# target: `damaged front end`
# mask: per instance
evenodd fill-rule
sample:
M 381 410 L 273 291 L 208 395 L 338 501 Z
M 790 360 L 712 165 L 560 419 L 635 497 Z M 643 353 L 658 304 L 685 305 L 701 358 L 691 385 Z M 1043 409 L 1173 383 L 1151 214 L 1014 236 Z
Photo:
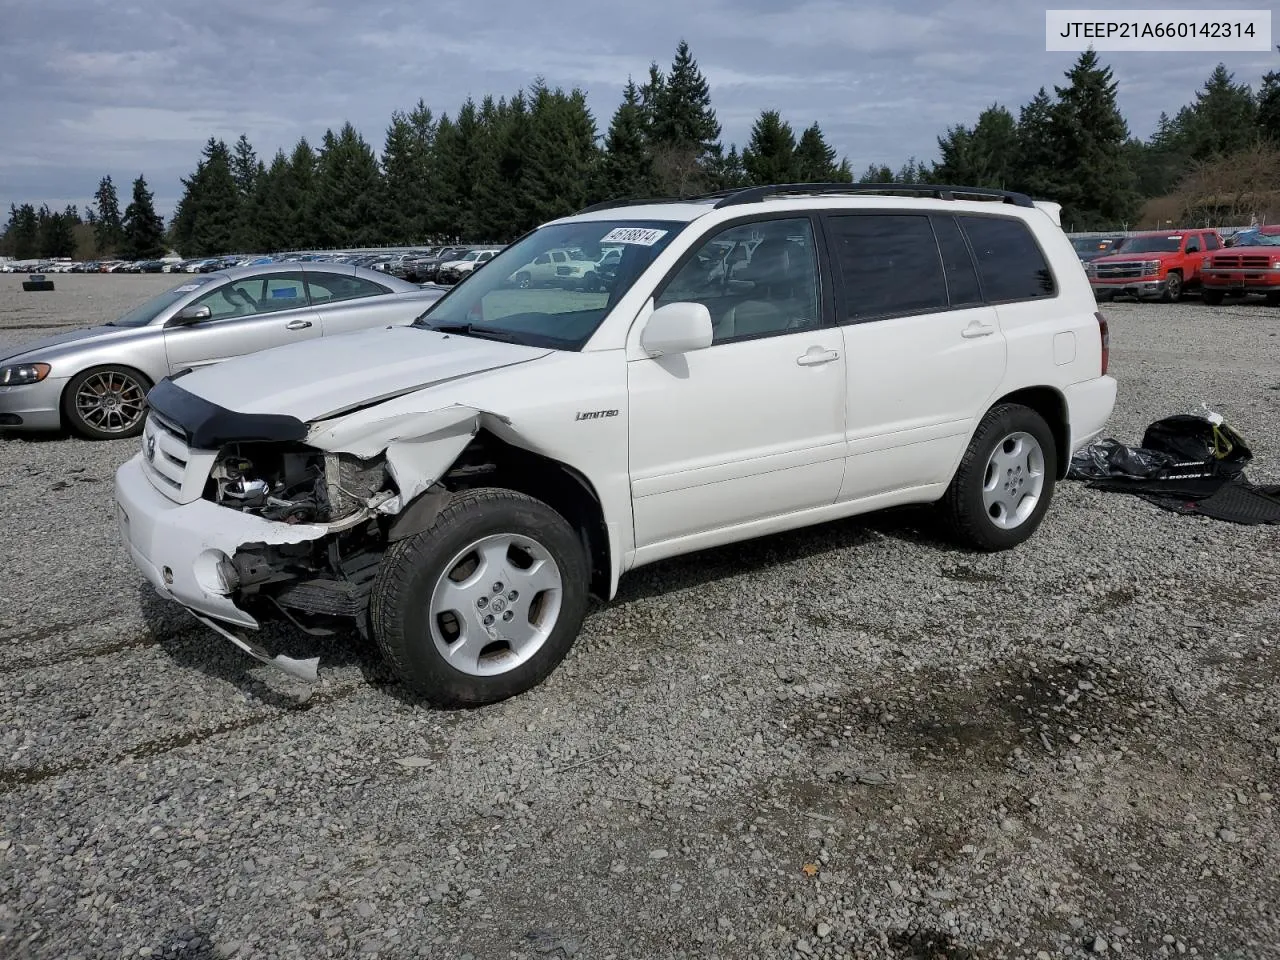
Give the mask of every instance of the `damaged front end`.
M 240 544 L 233 555 L 220 563 L 220 577 L 237 605 L 259 619 L 284 618 L 306 632 L 321 635 L 334 632 L 330 620 L 351 620 L 362 633 L 367 632 L 368 599 L 386 541 L 386 516 L 400 505 L 383 455 L 367 460 L 298 445 L 235 443 L 224 448 L 215 461 L 206 488 L 206 497 L 219 505 L 276 523 L 323 527 L 324 537 L 298 542 L 249 542 Z

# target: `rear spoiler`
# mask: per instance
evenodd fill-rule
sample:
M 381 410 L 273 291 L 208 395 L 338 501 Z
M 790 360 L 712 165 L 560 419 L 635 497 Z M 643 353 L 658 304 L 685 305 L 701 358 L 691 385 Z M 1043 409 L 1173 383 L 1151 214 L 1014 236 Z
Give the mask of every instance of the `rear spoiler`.
M 1056 202 L 1037 200 L 1033 202 L 1035 207 L 1047 214 L 1053 221 L 1056 225 L 1061 226 L 1061 204 Z

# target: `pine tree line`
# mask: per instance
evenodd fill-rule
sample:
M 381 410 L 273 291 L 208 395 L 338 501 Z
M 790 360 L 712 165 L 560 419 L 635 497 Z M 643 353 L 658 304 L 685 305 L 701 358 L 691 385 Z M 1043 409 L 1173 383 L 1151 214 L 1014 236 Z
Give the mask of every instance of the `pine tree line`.
M 51 211 L 46 204 L 36 210 L 32 204 L 11 205 L 9 219 L 0 238 L 0 254 L 22 260 L 38 258 L 68 258 L 80 256 L 113 256 L 130 260 L 157 258 L 165 254 L 165 231 L 163 219 L 154 210 L 154 197 L 140 174 L 134 181 L 131 201 L 121 215 L 116 189 L 109 175 L 102 179 L 95 194 L 96 207 L 90 206 L 82 219 L 76 205 L 70 205 L 60 212 Z
M 541 79 L 507 97 L 467 100 L 455 115 L 436 114 L 420 99 L 411 111 L 393 113 L 379 152 L 349 123 L 325 132 L 316 148 L 305 137 L 264 164 L 244 134 L 232 145 L 212 136 L 206 143 L 165 234 L 143 177 L 134 182 L 133 199 L 122 216 L 110 177 L 103 178 L 89 213 L 96 254 L 136 258 L 159 255 L 165 241 L 186 256 L 456 241 L 505 242 L 548 220 L 604 199 L 684 196 L 767 182 L 853 182 L 848 160 L 839 160 L 816 121 L 799 133 L 776 109 L 760 112 L 743 147 L 723 144 L 707 81 L 683 40 L 666 72 L 653 62 L 641 84 L 630 79 L 602 138 L 582 90 L 550 89 Z M 896 170 L 872 163 L 858 182 L 963 184 L 1017 190 L 1063 203 L 1064 223 L 1078 230 L 1115 228 L 1134 222 L 1144 199 L 1164 195 L 1225 158 L 1280 146 L 1280 72 L 1267 73 L 1257 94 L 1219 65 L 1192 102 L 1172 116 L 1162 115 L 1156 132 L 1146 141 L 1132 137 L 1117 104 L 1117 82 L 1092 50 L 1082 54 L 1051 95 L 1043 86 L 1015 115 L 997 102 L 982 112 L 973 126 L 955 125 L 938 138 L 939 160 L 927 165 L 912 158 Z M 36 256 L 68 256 L 67 230 L 82 224 L 72 207 L 60 214 L 15 206 L 0 240 L 0 254 Z

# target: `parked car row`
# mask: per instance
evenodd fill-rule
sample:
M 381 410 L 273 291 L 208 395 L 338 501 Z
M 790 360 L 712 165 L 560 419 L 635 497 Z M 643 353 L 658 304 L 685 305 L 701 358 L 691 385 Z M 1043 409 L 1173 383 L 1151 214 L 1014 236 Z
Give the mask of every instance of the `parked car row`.
M 1081 237 L 1073 242 L 1099 303 L 1119 297 L 1176 302 L 1189 293 L 1198 292 L 1205 304 L 1220 304 L 1228 297 L 1264 296 L 1269 305 L 1280 306 L 1280 226 L 1255 228 L 1224 239 L 1215 229 L 1194 229 L 1144 232 L 1112 239 L 1105 250 L 1098 248 L 1105 240 L 1090 237 L 1082 250 Z

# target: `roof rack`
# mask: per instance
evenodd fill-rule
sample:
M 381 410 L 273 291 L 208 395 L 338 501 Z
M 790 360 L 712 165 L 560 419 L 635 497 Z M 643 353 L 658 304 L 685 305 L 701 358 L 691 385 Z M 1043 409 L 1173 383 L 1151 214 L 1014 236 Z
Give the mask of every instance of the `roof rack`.
M 597 203 L 578 210 L 574 215 L 598 211 L 618 207 L 685 202 L 690 198 L 618 198 Z
M 855 194 L 888 193 L 925 195 L 944 200 L 955 200 L 958 196 L 1001 200 L 1021 207 L 1034 207 L 1034 202 L 1027 194 L 981 187 L 925 184 L 874 183 L 797 183 L 747 187 L 706 198 L 719 197 L 714 208 L 759 202 L 767 198 L 789 194 Z

